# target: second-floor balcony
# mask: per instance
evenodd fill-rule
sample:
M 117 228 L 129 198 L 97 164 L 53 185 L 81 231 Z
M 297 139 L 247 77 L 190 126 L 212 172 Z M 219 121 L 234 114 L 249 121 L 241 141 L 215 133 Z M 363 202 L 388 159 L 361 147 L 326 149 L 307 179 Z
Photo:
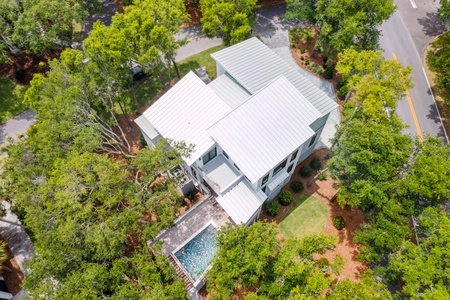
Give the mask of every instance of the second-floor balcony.
M 222 194 L 226 191 L 243 176 L 240 173 L 226 158 L 221 155 L 218 155 L 204 166 L 201 169 L 205 176 L 205 180 L 218 195 Z

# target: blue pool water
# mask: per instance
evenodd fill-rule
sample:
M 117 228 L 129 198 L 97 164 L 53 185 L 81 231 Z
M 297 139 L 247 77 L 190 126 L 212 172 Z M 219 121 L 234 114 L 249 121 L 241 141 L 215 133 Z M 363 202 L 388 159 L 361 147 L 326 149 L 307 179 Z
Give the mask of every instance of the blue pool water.
M 184 246 L 175 253 L 175 255 L 194 281 L 198 280 L 213 260 L 215 254 L 217 249 L 216 241 L 217 231 L 213 225 L 209 225 Z

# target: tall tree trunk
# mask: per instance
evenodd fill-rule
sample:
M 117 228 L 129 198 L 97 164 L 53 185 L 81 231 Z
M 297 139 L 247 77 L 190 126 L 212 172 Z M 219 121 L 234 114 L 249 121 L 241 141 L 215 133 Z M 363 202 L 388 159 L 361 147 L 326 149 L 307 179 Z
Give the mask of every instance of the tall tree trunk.
M 171 59 L 173 64 L 177 75 L 177 78 L 180 79 L 180 75 L 178 67 L 174 59 L 172 57 Z
M 130 128 L 133 128 L 132 124 L 129 119 L 128 116 L 128 115 L 125 111 L 120 100 L 117 101 L 122 112 L 127 121 L 128 124 Z

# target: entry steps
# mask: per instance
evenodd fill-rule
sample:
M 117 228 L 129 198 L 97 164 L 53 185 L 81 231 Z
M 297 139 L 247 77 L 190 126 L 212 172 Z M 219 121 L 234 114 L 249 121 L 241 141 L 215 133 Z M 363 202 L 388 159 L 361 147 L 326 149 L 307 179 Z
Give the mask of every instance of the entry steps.
M 179 265 L 173 256 L 173 254 L 170 254 L 168 257 L 169 261 L 174 267 L 179 278 L 180 278 L 184 279 L 185 283 L 184 288 L 188 291 L 193 287 L 193 283 L 189 276 L 187 275 L 185 270 Z

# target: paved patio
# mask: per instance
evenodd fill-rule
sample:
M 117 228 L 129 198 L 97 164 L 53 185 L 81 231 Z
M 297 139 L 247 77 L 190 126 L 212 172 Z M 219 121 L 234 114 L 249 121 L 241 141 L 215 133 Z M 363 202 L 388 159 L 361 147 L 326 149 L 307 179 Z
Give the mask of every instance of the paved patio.
M 204 226 L 208 223 L 212 221 L 216 226 L 220 227 L 232 221 L 227 214 L 221 207 L 219 204 L 212 200 L 214 196 L 210 196 L 200 202 L 195 206 L 190 209 L 176 221 L 174 226 L 164 231 L 157 236 L 156 241 L 160 241 L 163 242 L 162 251 L 167 255 L 171 254 L 175 250 L 182 245 Z

